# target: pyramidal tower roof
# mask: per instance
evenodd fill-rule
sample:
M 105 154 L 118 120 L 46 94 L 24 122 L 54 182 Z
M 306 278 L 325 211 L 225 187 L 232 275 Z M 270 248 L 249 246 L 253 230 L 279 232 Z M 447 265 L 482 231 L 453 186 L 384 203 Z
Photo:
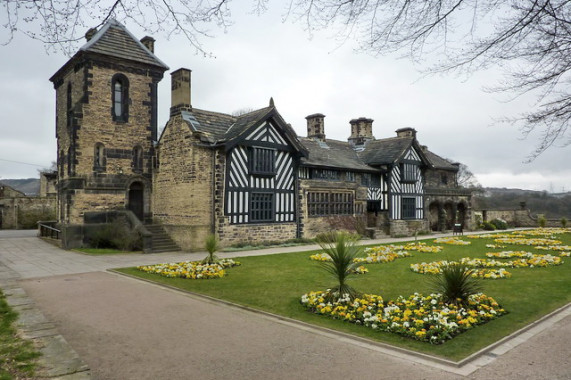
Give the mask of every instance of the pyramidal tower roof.
M 101 54 L 157 66 L 167 70 L 170 68 L 156 56 L 123 25 L 114 19 L 110 19 L 100 30 L 99 29 L 88 42 L 80 48 L 80 51 Z

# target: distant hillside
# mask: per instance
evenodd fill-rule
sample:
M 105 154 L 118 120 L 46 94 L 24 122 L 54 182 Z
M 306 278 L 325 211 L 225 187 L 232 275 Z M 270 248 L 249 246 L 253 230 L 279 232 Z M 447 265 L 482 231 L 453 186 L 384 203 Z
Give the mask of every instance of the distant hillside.
M 525 202 L 525 208 L 530 209 L 533 214 L 543 214 L 548 218 L 558 218 L 565 217 L 571 220 L 571 192 L 561 193 L 549 193 L 546 191 L 538 191 L 517 189 L 495 188 L 484 188 L 482 194 L 476 195 L 473 199 L 473 208 L 476 210 L 488 209 L 492 210 L 503 209 L 511 210 L 520 208 L 521 202 Z
M 4 184 L 29 196 L 34 196 L 39 194 L 40 186 L 40 182 L 39 178 L 30 178 L 26 179 L 0 179 L 0 183 Z

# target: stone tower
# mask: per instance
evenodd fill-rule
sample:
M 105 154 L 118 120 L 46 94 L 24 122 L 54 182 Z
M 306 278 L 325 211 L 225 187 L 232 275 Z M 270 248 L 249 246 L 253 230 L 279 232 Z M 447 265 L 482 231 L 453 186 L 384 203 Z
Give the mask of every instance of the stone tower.
M 50 78 L 56 91 L 56 131 L 58 155 L 58 222 L 62 224 L 82 224 L 84 212 L 124 209 L 131 209 L 140 220 L 151 217 L 150 206 L 154 144 L 157 139 L 157 86 L 168 67 L 154 55 L 154 40 L 148 36 L 139 41 L 120 23 L 112 19 L 99 30 L 91 29 L 86 33 L 87 43 Z

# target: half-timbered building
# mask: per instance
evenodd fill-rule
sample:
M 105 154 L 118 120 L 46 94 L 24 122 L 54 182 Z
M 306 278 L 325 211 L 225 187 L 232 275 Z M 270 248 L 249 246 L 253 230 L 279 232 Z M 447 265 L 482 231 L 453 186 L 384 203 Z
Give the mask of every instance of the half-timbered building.
M 154 39 L 146 37 L 139 41 L 117 21 L 111 20 L 98 31 L 90 30 L 86 36 L 88 42 L 51 79 L 55 86 L 57 104 L 56 133 L 58 141 L 58 221 L 61 226 L 82 225 L 88 213 L 125 210 L 143 223 L 160 224 L 182 249 L 200 249 L 206 236 L 214 232 L 225 245 L 245 241 L 278 241 L 301 237 L 310 237 L 335 229 L 358 229 L 372 237 L 387 235 L 406 235 L 421 230 L 450 228 L 453 223 L 469 224 L 470 193 L 459 189 L 455 180 L 458 167 L 420 145 L 413 128 L 398 129 L 396 138 L 375 139 L 372 132 L 373 119 L 360 117 L 349 121 L 350 136 L 347 141 L 327 139 L 323 113 L 307 116 L 307 137 L 298 137 L 291 126 L 283 119 L 272 99 L 267 106 L 238 116 L 195 108 L 191 102 L 191 70 L 181 69 L 171 72 L 171 99 L 170 118 L 159 137 L 157 133 L 157 84 L 168 67 L 154 55 Z

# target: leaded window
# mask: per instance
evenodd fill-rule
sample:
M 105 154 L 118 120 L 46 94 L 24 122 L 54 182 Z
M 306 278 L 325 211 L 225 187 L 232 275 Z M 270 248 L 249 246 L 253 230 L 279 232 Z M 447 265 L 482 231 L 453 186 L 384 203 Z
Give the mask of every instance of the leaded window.
M 251 173 L 259 175 L 275 175 L 275 157 L 276 151 L 273 149 L 254 147 L 251 151 Z
M 415 198 L 404 197 L 403 199 L 402 197 L 402 218 L 405 219 L 415 219 L 416 215 L 416 209 Z
M 353 198 L 353 194 L 346 192 L 307 192 L 307 199 L 308 215 L 311 216 L 347 215 L 352 215 L 354 207 Z
M 255 192 L 251 194 L 251 222 L 269 222 L 274 220 L 273 216 L 274 212 L 273 202 L 274 194 L 272 193 L 255 193 Z
M 106 157 L 105 148 L 103 144 L 101 143 L 97 143 L 94 148 L 94 170 L 99 171 L 103 171 L 105 170 L 106 162 Z
M 401 164 L 401 180 L 404 182 L 416 182 L 417 178 L 417 165 L 408 163 L 403 163 L 405 164 Z
M 329 180 L 339 180 L 340 178 L 340 172 L 336 170 L 324 169 L 312 169 L 311 176 L 312 179 Z
M 127 77 L 122 74 L 118 74 L 113 77 L 112 82 L 112 116 L 114 121 L 123 122 L 127 122 L 128 120 L 129 85 Z
M 133 148 L 132 155 L 132 166 L 133 170 L 138 172 L 142 171 L 143 167 L 143 152 L 141 146 L 137 146 Z

